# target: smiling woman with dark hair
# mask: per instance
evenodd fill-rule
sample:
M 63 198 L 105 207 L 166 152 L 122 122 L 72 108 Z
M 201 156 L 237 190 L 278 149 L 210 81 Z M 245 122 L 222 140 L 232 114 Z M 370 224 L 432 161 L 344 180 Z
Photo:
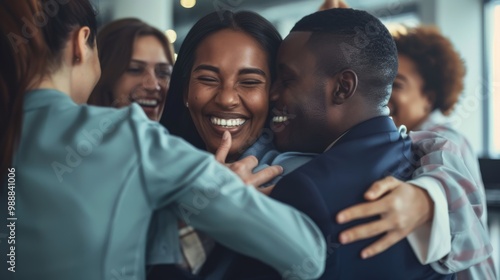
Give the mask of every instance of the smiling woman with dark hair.
M 199 20 L 188 33 L 179 51 L 172 75 L 165 111 L 160 122 L 173 134 L 182 137 L 195 146 L 213 153 L 218 149 L 225 131 L 231 134 L 232 144 L 228 151 L 227 162 L 233 162 L 248 155 L 256 155 L 251 147 L 259 139 L 266 124 L 269 107 L 269 96 L 271 85 L 275 78 L 275 60 L 282 38 L 272 24 L 258 14 L 243 11 L 234 13 L 228 11 L 221 14 L 213 12 Z M 183 267 L 197 273 L 214 244 L 201 233 L 194 232 L 192 228 L 185 228 L 181 230 L 188 239 L 195 240 L 204 246 L 197 246 L 193 249 L 184 249 Z M 164 234 L 154 232 L 154 225 L 160 223 L 162 213 L 158 213 L 152 229 L 155 238 L 150 239 L 149 247 L 151 252 L 150 264 L 167 264 L 166 258 L 160 249 Z M 170 266 L 157 266 L 148 274 L 150 279 L 162 278 L 173 273 L 183 273 L 177 269 Z M 272 140 L 265 142 L 265 147 L 272 147 Z
M 214 12 L 200 19 L 188 33 L 179 51 L 176 64 L 174 68 L 165 111 L 161 121 L 172 134 L 180 136 L 197 147 L 213 152 L 218 148 L 223 133 L 226 129 L 232 133 L 233 143 L 228 158 L 234 160 L 241 156 L 243 152 L 257 140 L 265 125 L 269 104 L 269 93 L 271 85 L 275 78 L 275 60 L 282 38 L 271 23 L 257 14 L 245 11 L 234 13 L 227 11 L 221 14 Z M 222 90 L 222 94 L 217 94 Z

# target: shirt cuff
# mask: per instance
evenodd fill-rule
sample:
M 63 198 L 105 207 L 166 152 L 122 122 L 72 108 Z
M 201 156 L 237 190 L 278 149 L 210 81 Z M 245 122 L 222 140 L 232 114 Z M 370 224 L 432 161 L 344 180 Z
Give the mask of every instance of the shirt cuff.
M 424 265 L 437 261 L 447 255 L 451 250 L 451 241 L 450 224 L 446 197 L 439 184 L 435 179 L 428 177 L 419 177 L 407 182 L 426 190 L 428 194 L 434 203 L 434 212 L 433 219 L 413 231 L 407 238 L 420 263 Z

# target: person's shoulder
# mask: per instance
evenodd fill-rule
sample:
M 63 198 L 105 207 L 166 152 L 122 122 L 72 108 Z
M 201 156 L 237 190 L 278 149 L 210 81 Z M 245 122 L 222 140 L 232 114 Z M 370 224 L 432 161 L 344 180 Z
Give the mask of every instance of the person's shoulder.
M 461 133 L 453 127 L 450 117 L 445 116 L 439 111 L 434 111 L 429 117 L 421 126 L 419 130 L 433 132 L 449 141 L 451 141 L 460 146 L 471 146 L 465 135 Z
M 316 169 L 314 163 L 310 165 L 311 160 L 303 165 L 294 170 L 292 170 L 283 176 L 281 180 L 278 183 L 276 187 L 280 185 L 286 185 L 289 190 L 293 185 L 295 189 L 296 188 L 307 188 L 315 184 L 317 179 L 318 179 L 315 173 Z
M 440 136 L 447 140 L 452 142 L 457 145 L 461 148 L 468 147 L 466 148 L 471 148 L 471 145 L 466 136 L 461 133 L 449 125 L 444 125 L 440 124 L 429 128 L 429 131 L 436 133 Z
M 436 124 L 436 125 L 429 127 L 427 130 L 434 132 L 441 135 L 446 138 L 452 138 L 450 137 L 460 138 L 464 138 L 462 134 L 455 129 L 450 126 L 451 125 L 440 124 Z
M 89 105 L 80 105 L 77 110 L 71 118 L 74 121 L 73 130 L 82 132 L 77 135 L 99 135 L 103 142 L 107 143 L 114 147 L 121 147 L 123 152 L 133 152 L 145 148 L 145 143 L 150 143 L 162 139 L 169 133 L 160 124 L 149 119 L 141 108 L 135 104 L 132 105 L 120 108 L 101 107 Z
M 291 197 L 304 197 L 304 194 L 308 193 L 315 188 L 315 182 L 308 174 L 307 170 L 300 169 L 293 171 L 282 178 L 276 185 L 271 195 L 272 197 L 276 199 L 285 201 Z
M 275 156 L 270 163 L 270 165 L 279 165 L 283 167 L 284 171 L 283 175 L 286 175 L 303 166 L 312 160 L 318 154 L 306 153 L 292 152 L 288 152 L 280 153 L 276 152 Z
M 106 126 L 128 130 L 136 130 L 138 126 L 145 125 L 155 127 L 162 127 L 159 123 L 149 120 L 141 107 L 136 104 L 132 104 L 132 105 L 120 108 L 101 107 L 90 105 L 81 105 L 80 108 L 82 112 L 81 113 L 87 119 L 92 122 L 96 122 L 101 126 Z
M 83 114 L 85 114 L 90 117 L 97 118 L 111 118 L 115 120 L 124 121 L 128 121 L 132 118 L 136 118 L 139 119 L 143 118 L 147 118 L 145 114 L 141 108 L 137 105 L 133 104 L 132 105 L 120 108 L 108 107 L 97 106 L 84 104 L 79 106 L 79 107 Z
M 445 151 L 450 153 L 464 156 L 467 155 L 473 159 L 475 156 L 472 146 L 465 136 L 456 130 L 450 127 L 442 125 L 437 125 L 427 130 L 416 131 L 412 131 L 409 135 L 412 141 L 412 146 L 418 150 L 429 153 Z

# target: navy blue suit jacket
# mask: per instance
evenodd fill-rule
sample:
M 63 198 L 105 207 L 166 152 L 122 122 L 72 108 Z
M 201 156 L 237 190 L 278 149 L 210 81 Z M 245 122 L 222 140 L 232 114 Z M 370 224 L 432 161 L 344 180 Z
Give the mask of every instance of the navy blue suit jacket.
M 428 265 L 421 265 L 405 238 L 381 254 L 365 260 L 360 258 L 361 250 L 377 240 L 382 236 L 375 237 L 345 245 L 339 245 L 338 238 L 340 232 L 359 224 L 378 219 L 378 217 L 360 220 L 341 225 L 335 222 L 335 216 L 341 210 L 364 201 L 363 195 L 373 182 L 389 175 L 405 180 L 411 177 L 414 163 L 419 161 L 412 153 L 411 141 L 402 137 L 391 119 L 387 117 L 376 117 L 355 126 L 347 133 L 330 149 L 283 178 L 274 189 L 271 196 L 278 200 L 293 206 L 310 216 L 322 230 L 328 246 L 326 271 L 321 279 L 452 279 L 454 275 L 439 275 Z M 212 263 L 207 263 L 207 267 L 217 267 L 216 259 L 232 258 L 221 279 L 281 279 L 281 277 L 269 267 L 256 260 L 233 253 L 233 257 L 229 257 L 227 252 L 221 253 L 224 249 L 219 249 L 211 259 Z M 314 260 L 305 260 L 302 267 L 290 268 L 289 274 L 283 276 L 293 279 L 300 278 L 300 273 L 307 269 L 307 263 Z

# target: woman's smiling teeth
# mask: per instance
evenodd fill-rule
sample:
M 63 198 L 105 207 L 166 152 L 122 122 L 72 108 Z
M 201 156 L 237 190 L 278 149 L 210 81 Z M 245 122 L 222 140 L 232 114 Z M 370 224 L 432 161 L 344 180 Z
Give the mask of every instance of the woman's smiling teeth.
M 288 119 L 288 117 L 286 116 L 274 116 L 272 120 L 273 122 L 278 123 L 282 123 L 287 121 Z
M 159 100 L 155 99 L 136 99 L 133 101 L 142 106 L 149 107 L 155 107 L 159 105 Z
M 212 116 L 210 119 L 211 123 L 215 125 L 226 127 L 237 127 L 243 125 L 246 121 L 246 120 L 241 118 L 231 119 L 225 119 L 214 117 Z

